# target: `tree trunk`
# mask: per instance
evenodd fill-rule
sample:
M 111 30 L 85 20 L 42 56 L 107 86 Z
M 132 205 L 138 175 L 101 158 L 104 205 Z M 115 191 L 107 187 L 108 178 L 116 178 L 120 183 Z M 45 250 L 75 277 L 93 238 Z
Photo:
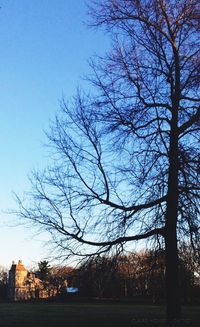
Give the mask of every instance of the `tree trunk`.
M 177 110 L 175 110 L 172 117 L 171 124 L 170 142 L 169 157 L 169 166 L 168 189 L 167 205 L 166 216 L 166 229 L 165 240 L 166 262 L 166 295 L 167 309 L 166 313 L 167 319 L 170 322 L 181 318 L 181 308 L 180 289 L 178 269 L 178 260 L 177 237 L 177 226 L 178 204 L 178 132 L 177 123 L 178 115 Z
M 168 231 L 166 231 L 165 245 L 166 249 L 166 292 L 167 296 L 166 300 L 167 304 L 167 313 L 166 311 L 167 320 L 171 321 L 172 320 L 176 319 L 180 319 L 181 315 L 180 291 L 180 290 L 178 274 L 178 258 L 176 230 L 175 226 L 173 226 L 173 222 L 169 222 Z M 173 220 L 173 213 L 171 209 L 169 211 L 169 216 L 170 214 L 169 220 Z

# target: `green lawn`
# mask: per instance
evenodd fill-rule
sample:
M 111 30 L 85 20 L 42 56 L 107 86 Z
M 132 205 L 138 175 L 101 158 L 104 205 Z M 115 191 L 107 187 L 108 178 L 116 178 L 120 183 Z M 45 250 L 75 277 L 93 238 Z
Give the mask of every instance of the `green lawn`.
M 8 303 L 4 304 L 0 303 L 0 327 L 64 327 L 79 327 L 84 326 L 93 327 L 129 327 L 127 326 L 134 327 L 144 326 L 148 327 L 155 326 L 165 326 L 164 319 L 165 308 L 161 306 L 140 305 L 122 304 L 94 304 L 44 303 Z M 200 327 L 200 306 L 183 307 L 183 322 L 181 326 L 189 326 Z

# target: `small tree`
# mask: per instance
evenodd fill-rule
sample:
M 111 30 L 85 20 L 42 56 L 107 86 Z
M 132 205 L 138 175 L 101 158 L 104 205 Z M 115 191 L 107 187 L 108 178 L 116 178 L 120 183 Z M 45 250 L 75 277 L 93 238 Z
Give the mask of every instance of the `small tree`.
M 8 272 L 5 268 L 0 266 L 0 301 L 5 301 L 7 298 L 7 294 L 8 278 Z
M 89 256 L 110 251 L 115 248 L 119 252 L 131 242 L 146 239 L 154 239 L 165 244 L 166 266 L 167 317 L 168 321 L 181 318 L 180 293 L 180 283 L 178 271 L 178 239 L 190 239 L 194 247 L 199 241 L 199 220 L 198 216 L 199 194 L 199 94 L 199 40 L 198 1 L 194 0 L 175 1 L 155 0 L 99 0 L 93 2 L 91 13 L 93 20 L 92 25 L 96 27 L 103 26 L 111 34 L 113 42 L 112 51 L 104 58 L 100 58 L 90 63 L 94 73 L 91 80 L 95 88 L 94 95 L 78 94 L 71 107 L 63 102 L 61 115 L 57 117 L 49 136 L 50 141 L 54 148 L 55 160 L 53 166 L 41 174 L 37 173 L 33 174 L 33 190 L 29 204 L 25 205 L 21 203 L 21 216 L 50 232 L 56 244 L 65 255 Z
M 39 271 L 38 269 L 38 274 L 41 280 L 44 281 L 48 280 L 48 279 L 50 275 L 51 267 L 48 261 L 44 260 L 45 261 L 41 261 L 38 263 Z

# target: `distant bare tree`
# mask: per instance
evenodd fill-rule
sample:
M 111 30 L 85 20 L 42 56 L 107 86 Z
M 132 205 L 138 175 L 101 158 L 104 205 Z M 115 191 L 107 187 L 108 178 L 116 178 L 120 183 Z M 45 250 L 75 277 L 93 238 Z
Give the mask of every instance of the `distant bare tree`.
M 115 297 L 119 294 L 117 294 L 119 286 L 118 269 L 117 271 L 116 258 L 114 257 L 110 257 L 103 255 L 105 256 L 100 256 L 87 260 L 80 265 L 77 271 L 77 277 L 79 290 L 81 295 L 93 297 L 103 298 L 107 297 L 110 298 Z
M 63 292 L 66 293 L 66 287 L 68 286 L 72 286 L 70 281 L 74 279 L 70 276 L 72 276 L 75 274 L 74 270 L 72 267 L 64 266 L 53 266 L 51 269 L 49 277 L 50 284 L 54 286 L 56 288 L 57 294 L 58 295 Z
M 195 293 L 196 293 L 200 294 L 200 269 L 199 258 L 194 253 L 194 251 L 192 247 L 185 243 L 181 243 L 180 245 L 179 254 L 179 260 L 181 280 L 181 289 L 182 297 L 186 302 L 190 302 L 195 300 Z
M 70 107 L 63 101 L 61 114 L 57 117 L 49 135 L 49 139 L 54 149 L 54 164 L 44 172 L 33 174 L 33 190 L 28 199 L 28 203 L 21 203 L 21 216 L 50 232 L 55 243 L 64 254 L 83 256 L 103 253 L 116 248 L 119 252 L 134 241 L 153 238 L 165 243 L 166 261 L 167 316 L 168 321 L 181 317 L 177 242 L 181 239 L 189 239 L 194 247 L 199 241 L 199 132 L 200 126 L 199 91 L 199 23 L 198 19 L 199 7 L 198 1 L 192 0 L 143 0 L 100 0 L 94 1 L 90 10 L 93 19 L 91 25 L 105 27 L 112 37 L 112 50 L 103 58 L 98 58 L 90 63 L 94 73 L 90 79 L 94 87 L 94 93 L 88 95 L 79 93 Z

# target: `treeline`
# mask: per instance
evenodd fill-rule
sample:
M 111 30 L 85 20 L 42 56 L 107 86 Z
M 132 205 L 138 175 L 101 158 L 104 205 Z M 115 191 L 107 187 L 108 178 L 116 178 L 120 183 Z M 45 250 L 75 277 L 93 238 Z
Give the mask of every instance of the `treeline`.
M 128 300 L 137 302 L 142 301 L 147 301 L 153 303 L 161 303 L 165 301 L 165 256 L 163 250 L 148 250 L 144 252 L 138 252 L 115 256 L 101 256 L 85 260 L 78 268 L 73 268 L 66 266 L 55 266 L 51 267 L 48 261 L 40 261 L 37 268 L 32 272 L 42 281 L 44 286 L 56 289 L 57 297 L 53 300 L 70 300 L 73 298 L 90 300 L 95 299 Z M 191 248 L 184 246 L 180 249 L 179 260 L 179 268 L 181 288 L 181 296 L 183 303 L 187 303 L 200 301 L 200 266 L 197 258 L 195 258 Z M 0 270 L 0 300 L 6 300 L 8 281 L 8 274 L 2 267 Z M 71 295 L 67 293 L 67 287 L 77 287 L 79 293 Z
M 111 258 L 107 257 L 100 257 L 94 258 L 88 261 L 79 268 L 77 272 L 77 283 L 81 295 L 100 298 L 112 298 L 127 299 L 139 301 L 148 300 L 153 303 L 157 303 L 165 301 L 165 258 L 164 251 L 161 250 L 157 251 L 148 251 L 119 256 Z M 180 254 L 179 259 L 179 266 L 181 293 L 182 301 L 186 303 L 200 300 L 200 269 L 199 264 L 195 260 L 190 250 L 185 248 Z

